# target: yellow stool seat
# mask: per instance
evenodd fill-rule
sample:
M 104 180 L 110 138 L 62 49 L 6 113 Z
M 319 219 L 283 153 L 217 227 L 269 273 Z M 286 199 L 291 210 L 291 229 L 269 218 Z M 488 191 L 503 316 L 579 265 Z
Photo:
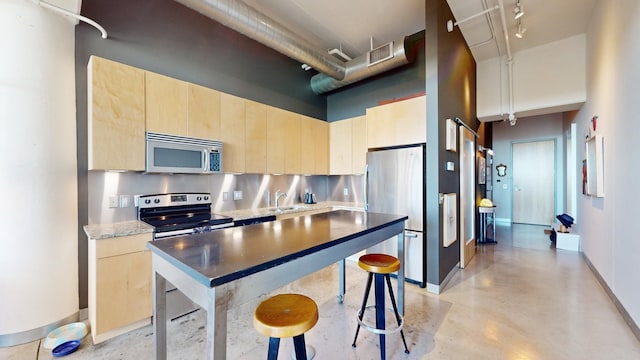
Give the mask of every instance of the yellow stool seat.
M 313 300 L 306 296 L 297 294 L 280 294 L 265 300 L 259 304 L 254 313 L 254 326 L 256 330 L 265 336 L 279 338 L 293 337 L 304 333 L 313 327 L 318 322 L 318 309 L 316 304 Z
M 372 253 L 374 254 L 367 254 L 363 255 L 359 258 L 358 265 L 364 270 L 371 273 L 383 274 L 387 274 L 392 273 L 399 270 L 400 266 L 400 262 L 398 258 L 390 255 L 384 254 Z

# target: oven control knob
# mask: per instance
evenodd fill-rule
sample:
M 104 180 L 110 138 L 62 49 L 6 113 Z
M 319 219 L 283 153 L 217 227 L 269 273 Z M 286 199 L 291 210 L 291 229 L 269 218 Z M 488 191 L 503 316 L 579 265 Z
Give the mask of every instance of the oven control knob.
M 149 199 L 145 199 L 144 202 L 146 204 L 150 204 L 151 202 L 151 200 Z
M 160 202 L 160 199 L 156 199 L 158 198 L 154 199 L 154 203 L 157 204 L 161 203 Z
M 209 196 L 204 196 L 204 200 L 206 201 L 209 200 Z
M 201 201 L 202 199 L 202 197 L 201 196 L 197 196 L 196 200 L 197 198 L 197 201 Z

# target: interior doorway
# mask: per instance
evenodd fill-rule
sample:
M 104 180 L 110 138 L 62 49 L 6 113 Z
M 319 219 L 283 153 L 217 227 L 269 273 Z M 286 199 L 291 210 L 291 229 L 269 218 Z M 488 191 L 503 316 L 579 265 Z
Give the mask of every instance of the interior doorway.
M 513 169 L 513 206 L 512 223 L 543 225 L 547 226 L 553 223 L 555 211 L 555 196 L 556 188 L 555 167 L 555 140 L 543 140 L 517 143 L 512 143 Z
M 460 153 L 459 157 L 460 177 L 460 242 L 460 267 L 464 268 L 475 254 L 476 250 L 475 225 L 475 214 L 476 210 L 475 197 L 476 176 L 475 169 L 476 163 L 475 138 L 472 132 L 464 127 L 460 127 L 459 137 L 460 139 Z

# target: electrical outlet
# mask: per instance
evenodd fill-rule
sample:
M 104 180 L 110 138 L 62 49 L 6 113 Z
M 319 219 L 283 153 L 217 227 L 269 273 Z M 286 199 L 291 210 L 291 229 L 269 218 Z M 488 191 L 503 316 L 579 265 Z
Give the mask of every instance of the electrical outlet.
M 119 204 L 119 197 L 116 195 L 112 196 L 109 196 L 108 203 L 108 207 L 111 208 L 117 208 Z
M 345 196 L 349 196 L 349 190 L 348 188 L 344 188 L 343 191 L 343 195 Z
M 229 199 L 229 194 L 228 192 L 224 192 L 222 193 L 223 201 L 228 201 Z
M 241 200 L 243 197 L 242 191 L 234 191 L 233 194 L 233 199 L 236 200 Z
M 126 208 L 130 206 L 130 195 L 119 195 L 119 207 L 122 208 Z

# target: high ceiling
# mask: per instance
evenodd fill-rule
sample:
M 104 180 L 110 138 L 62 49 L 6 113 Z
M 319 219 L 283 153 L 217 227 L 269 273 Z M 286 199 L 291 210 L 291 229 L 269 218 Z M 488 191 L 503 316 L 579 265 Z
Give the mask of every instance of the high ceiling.
M 398 1 L 380 0 L 242 0 L 247 4 L 302 36 L 321 49 L 338 49 L 353 58 L 360 56 L 369 50 L 392 40 L 396 40 L 424 29 L 425 9 L 425 0 L 402 0 Z M 517 26 L 513 16 L 517 0 L 447 0 L 455 17 L 456 22 L 503 4 L 510 49 L 512 53 L 586 32 L 589 17 L 597 0 L 519 0 L 526 13 L 521 19 L 523 27 L 527 29 L 522 40 L 515 37 Z M 486 16 L 482 15 L 461 23 L 459 27 L 470 47 L 476 62 L 506 54 L 505 42 L 499 10 L 492 10 Z M 46 0 L 50 3 L 74 12 L 79 13 L 81 0 Z
M 311 0 L 243 0 L 249 5 L 260 11 L 304 37 L 321 48 L 329 49 L 342 48 L 342 51 L 353 58 L 363 54 L 370 49 L 372 42 L 374 47 L 412 34 L 424 29 L 425 7 L 425 0 L 403 0 L 399 1 L 379 0 L 327 0 L 323 1 Z M 512 53 L 586 32 L 587 22 L 596 0 L 520 0 L 526 14 L 521 18 L 522 24 L 527 30 L 521 40 L 514 37 L 517 27 L 514 18 L 515 0 L 447 0 L 457 20 L 461 20 L 487 9 L 503 3 L 507 29 L 510 36 L 509 40 Z M 506 50 L 499 9 L 489 12 L 489 20 L 483 15 L 460 24 L 460 29 L 471 48 L 474 58 L 479 61 L 505 54 Z M 490 21 L 493 24 L 496 41 L 494 40 L 489 25 Z

